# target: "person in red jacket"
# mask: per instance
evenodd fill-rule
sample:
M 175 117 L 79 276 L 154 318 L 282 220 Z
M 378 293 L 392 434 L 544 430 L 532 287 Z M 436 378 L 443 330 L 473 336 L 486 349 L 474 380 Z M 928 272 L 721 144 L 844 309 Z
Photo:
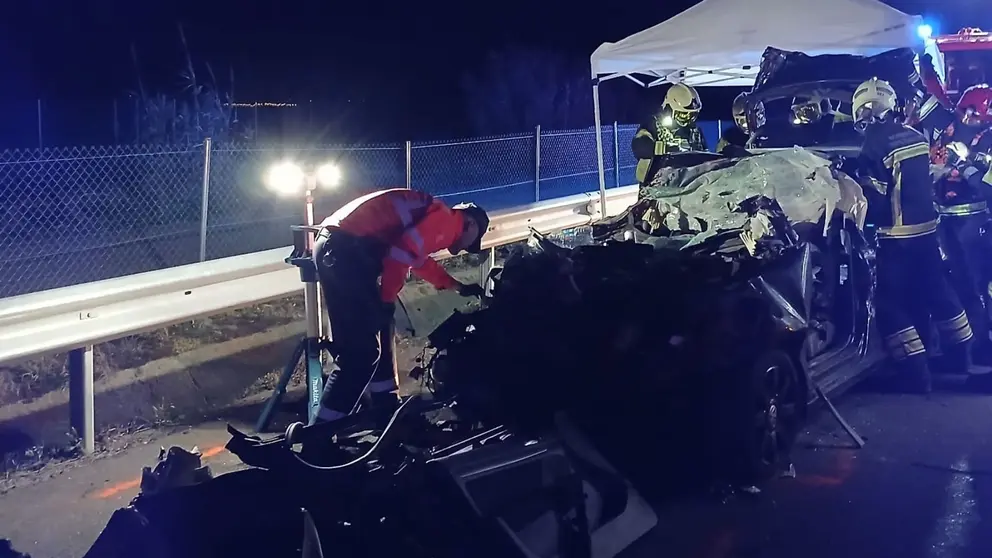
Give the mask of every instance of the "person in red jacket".
M 464 296 L 482 296 L 483 288 L 477 284 L 463 284 L 452 277 L 431 255 L 446 249 L 453 254 L 464 252 L 477 253 L 481 251 L 481 240 L 489 225 L 488 213 L 473 204 L 461 204 L 451 207 L 425 193 L 407 189 L 389 189 L 362 196 L 345 205 L 323 221 L 314 245 L 313 256 L 329 313 L 331 338 L 336 354 L 337 369 L 331 372 L 325 383 L 318 419 L 325 421 L 336 420 L 351 413 L 365 391 L 374 405 L 395 404 L 397 384 L 392 347 L 392 320 L 396 301 L 409 272 L 443 290 L 454 290 Z

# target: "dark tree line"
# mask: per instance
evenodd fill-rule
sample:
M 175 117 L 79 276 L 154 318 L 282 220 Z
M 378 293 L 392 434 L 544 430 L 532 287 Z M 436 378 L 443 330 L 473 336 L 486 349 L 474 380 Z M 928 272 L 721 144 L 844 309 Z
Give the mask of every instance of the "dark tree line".
M 463 75 L 462 86 L 468 118 L 476 134 L 483 135 L 529 132 L 539 125 L 546 129 L 571 129 L 593 126 L 592 82 L 588 57 L 580 57 L 553 50 L 511 47 L 506 49 L 491 52 L 479 66 Z M 623 79 L 617 79 L 600 88 L 600 103 L 604 124 L 615 120 L 637 122 L 644 103 L 657 91 L 646 92 Z

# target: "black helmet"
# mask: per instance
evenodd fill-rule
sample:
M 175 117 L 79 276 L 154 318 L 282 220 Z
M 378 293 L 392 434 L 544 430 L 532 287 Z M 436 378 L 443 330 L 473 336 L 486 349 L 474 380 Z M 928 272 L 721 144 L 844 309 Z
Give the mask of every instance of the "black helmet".
M 477 253 L 481 252 L 481 242 L 483 237 L 488 230 L 489 226 L 489 217 L 486 211 L 473 203 L 459 203 L 451 209 L 465 212 L 469 217 L 477 223 L 479 232 L 476 238 L 465 250 L 470 253 Z
M 743 132 L 749 132 L 749 125 L 747 115 L 747 100 L 748 94 L 747 92 L 743 92 L 734 99 L 732 106 L 732 115 L 735 123 Z

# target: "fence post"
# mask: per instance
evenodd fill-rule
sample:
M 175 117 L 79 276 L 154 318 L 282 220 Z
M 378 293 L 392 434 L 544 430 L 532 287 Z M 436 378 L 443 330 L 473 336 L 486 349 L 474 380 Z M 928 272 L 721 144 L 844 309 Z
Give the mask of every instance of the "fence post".
M 200 230 L 200 238 L 199 261 L 202 262 L 206 260 L 206 255 L 208 227 L 209 193 L 211 166 L 212 138 L 207 137 L 204 142 L 204 169 L 202 183 L 202 188 Z
M 119 146 L 120 142 L 120 130 L 119 119 L 118 106 L 117 99 L 115 98 L 112 105 L 113 115 L 113 125 L 114 143 Z
M 535 201 L 540 202 L 540 179 L 541 157 L 541 126 L 537 124 L 535 132 Z
M 43 140 L 42 111 L 42 102 L 40 98 L 37 101 L 37 120 L 38 144 L 39 148 L 43 148 L 44 144 Z
M 614 161 L 615 171 L 615 186 L 620 188 L 620 167 L 619 163 L 620 151 L 619 144 L 618 123 L 616 120 L 613 125 L 614 145 L 615 151 L 614 155 L 615 157 Z
M 71 350 L 68 356 L 70 419 L 70 424 L 82 441 L 82 452 L 89 455 L 95 451 L 94 388 L 93 346 Z
M 412 189 L 412 141 L 405 141 L 405 171 L 406 189 Z

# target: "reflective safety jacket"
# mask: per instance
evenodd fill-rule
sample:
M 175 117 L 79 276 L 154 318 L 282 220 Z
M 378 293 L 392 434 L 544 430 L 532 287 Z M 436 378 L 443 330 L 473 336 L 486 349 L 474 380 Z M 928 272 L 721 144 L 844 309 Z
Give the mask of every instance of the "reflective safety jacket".
M 324 227 L 334 227 L 358 237 L 375 240 L 372 245 L 381 246 L 383 263 L 380 292 L 383 302 L 394 302 L 403 286 L 409 271 L 440 289 L 454 289 L 460 284 L 430 255 L 448 248 L 462 235 L 463 221 L 461 213 L 452 210 L 442 202 L 425 193 L 407 189 L 390 189 L 369 194 L 353 200 L 335 212 L 320 224 Z
M 937 215 L 934 205 L 930 169 L 929 148 L 921 132 L 893 120 L 870 124 L 865 132 L 865 138 L 861 151 L 862 162 L 868 173 L 869 186 L 864 188 L 868 203 L 868 221 L 876 225 L 879 239 L 891 239 L 910 238 L 935 233 L 937 228 Z
M 960 142 L 966 147 L 971 155 L 969 163 L 946 174 L 936 181 L 935 194 L 938 212 L 942 215 L 951 216 L 962 216 L 979 214 L 988 212 L 988 202 L 992 195 L 992 170 L 986 161 L 974 158 L 974 154 L 982 153 L 987 154 L 992 153 L 992 131 L 986 129 L 976 133 L 956 123 L 948 126 L 935 145 L 936 149 L 931 148 L 931 162 L 936 165 L 946 165 L 948 155 L 946 146 L 952 142 Z
M 701 130 L 695 125 L 684 127 L 678 127 L 674 123 L 668 126 L 664 125 L 662 116 L 657 116 L 639 128 L 632 141 L 632 151 L 635 157 L 639 160 L 635 170 L 635 177 L 641 185 L 652 178 L 655 170 L 653 165 L 655 157 L 671 153 L 694 151 L 707 151 L 707 145 Z

